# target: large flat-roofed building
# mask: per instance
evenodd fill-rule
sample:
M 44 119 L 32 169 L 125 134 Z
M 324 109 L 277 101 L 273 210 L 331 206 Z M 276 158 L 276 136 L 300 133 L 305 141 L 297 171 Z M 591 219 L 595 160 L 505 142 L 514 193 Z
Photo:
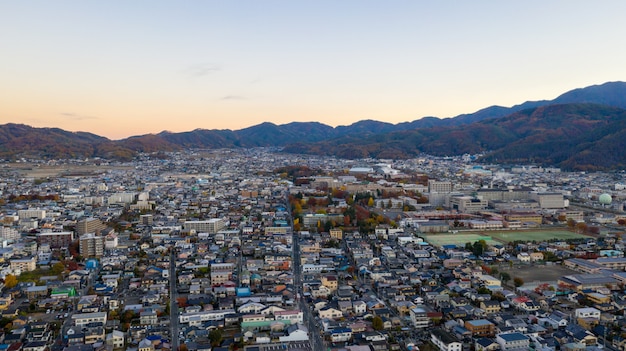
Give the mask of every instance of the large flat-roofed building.
M 87 218 L 77 222 L 76 227 L 76 231 L 77 235 L 82 235 L 86 233 L 98 233 L 106 228 L 106 225 L 102 223 L 99 219 L 93 218 Z
M 447 205 L 449 208 L 457 210 L 463 213 L 476 213 L 480 212 L 484 210 L 488 207 L 488 201 L 480 198 L 470 196 L 462 195 L 454 195 L 449 197 Z
M 429 180 L 428 183 L 428 189 L 429 193 L 448 193 L 452 192 L 453 188 L 453 183 L 450 181 L 445 181 Z
M 107 312 L 94 312 L 92 313 L 76 313 L 71 316 L 72 321 L 74 325 L 80 327 L 85 326 L 90 323 L 99 323 L 106 324 L 107 318 Z
M 494 336 L 495 330 L 495 325 L 487 320 L 485 319 L 479 319 L 477 320 L 469 320 L 465 321 L 464 326 L 467 330 L 471 332 L 473 336 L 490 337 Z
M 189 231 L 193 230 L 197 233 L 204 233 L 215 234 L 219 231 L 223 229 L 226 225 L 224 220 L 219 218 L 211 218 L 213 219 L 198 221 L 185 221 L 183 225 L 184 230 Z
M 544 209 L 560 209 L 565 208 L 569 206 L 569 201 L 565 199 L 562 193 L 548 192 L 534 192 L 530 194 L 534 200 L 538 201 L 541 208 Z
M 542 224 L 543 219 L 542 215 L 536 212 L 532 211 L 512 211 L 504 215 L 505 219 L 510 222 L 533 223 L 538 225 Z
M 41 209 L 28 209 L 24 210 L 19 210 L 17 211 L 19 219 L 31 219 L 29 218 L 44 219 L 46 216 L 46 211 Z
M 477 190 L 477 195 L 482 198 L 486 200 L 499 201 L 507 201 L 525 200 L 530 199 L 530 192 L 533 190 L 530 188 L 521 187 L 523 188 L 482 188 Z
M 18 270 L 23 272 L 30 271 L 34 271 L 36 268 L 36 260 L 34 256 L 33 257 L 17 258 L 11 258 L 10 263 L 10 268 L 13 270 Z
M 37 234 L 37 242 L 39 246 L 46 244 L 50 245 L 50 248 L 66 248 L 71 244 L 74 239 L 74 233 L 69 231 L 63 232 L 43 232 Z
M 81 256 L 86 257 L 100 257 L 104 254 L 105 241 L 105 237 L 99 236 L 93 233 L 87 233 L 80 236 L 79 243 L 79 248 Z
M 563 276 L 557 280 L 560 285 L 570 286 L 576 290 L 580 291 L 588 289 L 603 288 L 608 286 L 615 287 L 618 285 L 619 281 L 615 278 L 610 275 L 600 274 L 578 274 L 572 275 Z

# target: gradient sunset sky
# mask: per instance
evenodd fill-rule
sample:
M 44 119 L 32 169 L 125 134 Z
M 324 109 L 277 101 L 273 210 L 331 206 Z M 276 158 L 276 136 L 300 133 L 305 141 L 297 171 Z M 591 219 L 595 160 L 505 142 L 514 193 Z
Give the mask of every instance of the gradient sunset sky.
M 529 100 L 551 99 L 568 90 L 609 81 L 626 81 L 626 1 L 479 1 L 375 1 L 359 0 L 309 1 L 265 0 L 243 1 L 28 1 L 0 0 L 0 123 L 22 123 L 37 127 L 56 127 L 73 131 L 87 131 L 114 139 L 166 130 L 178 132 L 196 129 L 239 129 L 267 121 L 281 124 L 293 121 L 317 121 L 334 126 L 370 119 L 397 123 L 427 116 L 450 117 L 496 104 L 509 106 Z

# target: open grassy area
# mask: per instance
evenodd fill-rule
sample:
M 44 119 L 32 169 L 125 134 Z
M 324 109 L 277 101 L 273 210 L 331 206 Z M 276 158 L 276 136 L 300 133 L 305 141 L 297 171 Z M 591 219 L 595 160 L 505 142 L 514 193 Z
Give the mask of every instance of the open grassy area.
M 453 245 L 464 247 L 467 242 L 473 243 L 480 240 L 484 240 L 489 245 L 494 245 L 498 244 L 491 236 L 481 233 L 456 233 L 454 234 L 445 233 L 441 234 L 424 234 L 423 236 L 427 242 L 434 246 Z
M 480 240 L 485 240 L 488 245 L 493 245 L 515 241 L 535 241 L 539 242 L 553 239 L 564 240 L 570 239 L 589 238 L 588 236 L 561 229 L 562 230 L 521 230 L 499 231 L 483 231 L 469 232 L 451 233 L 429 234 L 423 234 L 423 236 L 428 243 L 435 246 L 452 245 L 463 246 L 468 242 L 473 243 Z
M 564 240 L 571 239 L 588 238 L 588 236 L 565 230 L 513 230 L 511 231 L 496 231 L 485 233 L 485 235 L 489 235 L 495 240 L 505 243 L 521 240 L 524 241 L 535 241 L 539 242 L 553 239 Z

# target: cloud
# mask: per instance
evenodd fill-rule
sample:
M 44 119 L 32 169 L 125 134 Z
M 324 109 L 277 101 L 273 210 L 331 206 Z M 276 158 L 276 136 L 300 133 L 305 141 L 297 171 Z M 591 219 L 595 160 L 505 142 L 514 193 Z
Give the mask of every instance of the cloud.
M 215 65 L 204 63 L 194 64 L 189 66 L 183 70 L 183 75 L 193 78 L 197 78 L 205 76 L 217 72 L 221 70 L 221 68 Z
M 218 100 L 228 101 L 241 100 L 247 100 L 247 98 L 243 96 L 237 95 L 227 95 L 222 97 Z
M 93 116 L 81 115 L 74 113 L 66 112 L 64 112 L 60 114 L 68 119 L 77 121 L 84 120 L 89 120 L 98 119 L 98 117 Z

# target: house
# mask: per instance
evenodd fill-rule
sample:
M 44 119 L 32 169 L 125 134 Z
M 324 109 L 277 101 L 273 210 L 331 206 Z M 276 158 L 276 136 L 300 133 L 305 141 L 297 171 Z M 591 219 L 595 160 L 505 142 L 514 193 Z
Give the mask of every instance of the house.
M 486 301 L 481 301 L 480 303 L 480 307 L 487 315 L 492 314 L 500 312 L 501 308 L 501 304 L 497 301 L 493 300 L 488 300 Z
M 530 254 L 529 254 L 525 252 L 522 252 L 517 255 L 517 259 L 522 263 L 529 263 L 531 262 L 531 258 Z
M 575 310 L 575 317 L 578 318 L 592 318 L 598 320 L 599 320 L 601 315 L 601 311 L 595 308 L 591 307 L 586 307 L 588 308 L 579 308 Z
M 299 323 L 296 324 L 293 324 L 289 326 L 285 332 L 286 336 L 280 336 L 279 339 L 280 342 L 303 341 L 308 341 L 308 332 L 307 328 L 303 325 Z
M 155 351 L 154 345 L 153 345 L 151 341 L 145 338 L 139 342 L 138 347 L 138 351 Z
M 321 308 L 318 312 L 319 317 L 322 319 L 332 319 L 341 318 L 343 315 L 341 311 L 330 307 Z
M 349 341 L 352 337 L 352 330 L 348 328 L 336 328 L 332 330 L 331 330 L 330 334 L 331 340 L 333 343 L 344 342 Z
M 365 314 L 367 310 L 367 306 L 365 302 L 361 301 L 354 301 L 352 304 L 352 308 L 355 315 L 361 315 Z
M 44 341 L 32 341 L 34 342 L 29 342 L 24 345 L 23 346 L 22 351 L 45 351 L 47 348 L 47 343 Z
M 106 335 L 106 344 L 111 346 L 115 349 L 124 348 L 124 339 L 125 341 L 124 333 L 121 331 L 115 330 L 110 333 Z
M 510 350 L 526 350 L 530 348 L 530 341 L 529 337 L 521 333 L 517 332 L 511 333 L 501 333 L 496 336 L 496 341 L 500 346 L 503 351 Z
M 431 342 L 436 346 L 442 351 L 462 351 L 462 344 L 454 335 L 447 332 L 441 329 L 431 329 Z
M 155 311 L 149 310 L 144 311 L 140 312 L 140 324 L 143 325 L 155 325 L 158 323 L 158 319 L 157 314 Z
M 474 349 L 477 351 L 493 351 L 501 349 L 499 344 L 495 342 L 495 340 L 488 338 L 479 338 L 475 340 L 474 345 Z

